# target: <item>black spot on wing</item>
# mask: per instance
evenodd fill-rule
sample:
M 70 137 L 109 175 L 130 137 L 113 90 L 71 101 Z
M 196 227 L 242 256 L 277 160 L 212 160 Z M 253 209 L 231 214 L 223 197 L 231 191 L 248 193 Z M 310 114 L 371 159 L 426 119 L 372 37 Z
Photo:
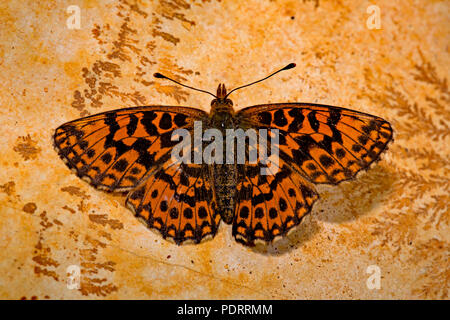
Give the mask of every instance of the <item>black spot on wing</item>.
M 282 212 L 286 211 L 287 207 L 287 203 L 285 199 L 282 197 L 280 197 L 279 201 L 279 205 L 280 209 Z
M 91 149 L 86 152 L 86 153 L 89 158 L 93 158 L 94 157 L 96 153 L 94 149 Z
M 186 122 L 187 116 L 183 114 L 177 113 L 174 117 L 174 122 L 178 127 L 182 127 L 186 125 L 188 123 Z
M 259 208 L 256 208 L 255 213 L 255 217 L 259 219 L 263 218 L 264 216 L 264 212 L 262 208 L 261 207 L 257 207 Z
M 101 158 L 101 159 L 105 164 L 109 164 L 112 160 L 112 157 L 110 153 L 105 153 Z
M 364 145 L 368 142 L 369 138 L 366 136 L 362 135 L 358 137 L 358 141 L 363 145 Z
M 320 163 L 325 167 L 323 168 L 327 168 L 333 165 L 334 164 L 334 160 L 330 157 L 326 155 L 321 155 L 319 158 Z
M 338 158 L 341 159 L 344 157 L 345 157 L 346 153 L 347 152 L 343 149 L 341 148 L 337 148 L 339 149 L 336 149 L 335 153 Z
M 183 212 L 183 216 L 187 219 L 191 219 L 193 216 L 193 212 L 191 208 L 185 208 Z
M 172 118 L 170 114 L 168 113 L 163 113 L 163 115 L 162 115 L 159 123 L 159 127 L 165 130 L 170 129 L 172 126 Z
M 358 152 L 362 150 L 362 147 L 360 145 L 354 144 L 352 146 L 352 150 L 356 152 Z
M 271 208 L 269 211 L 269 216 L 271 219 L 275 219 L 278 215 L 278 213 L 276 209 L 275 208 Z
M 249 214 L 249 208 L 247 206 L 243 206 L 241 209 L 239 214 L 241 218 L 246 219 L 248 218 Z
M 156 126 L 153 123 L 153 121 L 156 117 L 157 116 L 155 112 L 151 111 L 147 111 L 146 113 L 145 111 L 141 120 L 141 123 L 144 127 L 148 135 L 152 136 L 156 136 L 158 135 L 158 131 Z
M 305 117 L 303 114 L 302 110 L 298 108 L 294 108 L 288 111 L 288 115 L 292 117 L 293 119 L 289 125 L 288 130 L 288 132 L 294 133 L 299 131 L 302 128 Z
M 332 110 L 334 109 L 330 110 L 330 115 L 327 120 L 327 124 L 333 127 L 338 123 L 341 118 L 341 112 L 337 110 Z
M 198 214 L 199 218 L 204 219 L 207 217 L 207 209 L 206 211 L 205 207 L 201 206 L 198 211 Z
M 160 209 L 162 212 L 166 212 L 168 209 L 168 205 L 167 201 L 164 200 L 160 202 Z
M 258 119 L 262 124 L 266 125 L 270 125 L 272 122 L 272 114 L 269 112 L 265 111 L 258 114 Z
M 132 136 L 133 136 L 136 130 L 138 122 L 138 118 L 135 115 L 131 114 L 129 116 L 129 122 L 126 127 L 127 131 L 127 135 Z
M 129 164 L 129 162 L 125 159 L 120 159 L 114 164 L 113 169 L 114 169 L 120 172 L 124 172 L 128 166 Z
M 288 123 L 286 118 L 282 109 L 278 109 L 274 114 L 274 124 L 280 127 L 284 127 Z
M 172 207 L 174 208 L 171 208 L 170 213 L 169 213 L 171 218 L 174 219 L 178 219 L 179 213 L 177 208 L 176 207 Z
M 312 129 L 317 132 L 319 128 L 320 123 L 319 122 L 316 117 L 316 113 L 317 112 L 313 111 L 309 113 L 307 117 L 309 122 Z

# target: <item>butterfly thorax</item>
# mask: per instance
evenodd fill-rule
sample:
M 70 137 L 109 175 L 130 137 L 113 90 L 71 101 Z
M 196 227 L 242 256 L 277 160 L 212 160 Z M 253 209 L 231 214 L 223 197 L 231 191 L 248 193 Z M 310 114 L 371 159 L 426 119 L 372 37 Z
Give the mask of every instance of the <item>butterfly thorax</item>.
M 237 180 L 237 172 L 235 164 L 228 164 L 213 164 L 210 169 L 212 179 L 214 188 L 214 194 L 217 205 L 217 209 L 222 218 L 225 223 L 231 224 L 233 220 L 235 208 L 235 199 Z M 217 92 L 217 99 L 215 99 L 211 102 L 211 106 L 209 127 L 217 129 L 221 131 L 223 137 L 226 137 L 226 129 L 236 129 L 233 105 L 232 101 L 226 98 L 226 90 L 224 85 L 219 85 Z M 225 153 L 226 147 L 224 138 L 224 142 L 223 151 L 224 149 L 223 159 L 227 158 Z

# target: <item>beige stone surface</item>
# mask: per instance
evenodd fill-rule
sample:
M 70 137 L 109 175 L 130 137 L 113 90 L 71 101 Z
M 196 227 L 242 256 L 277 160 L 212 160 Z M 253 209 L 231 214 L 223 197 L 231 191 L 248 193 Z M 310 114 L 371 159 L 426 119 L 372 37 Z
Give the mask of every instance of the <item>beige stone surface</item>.
M 450 3 L 446 1 L 355 0 L 327 1 L 284 0 L 214 1 L 163 0 L 159 1 L 97 1 L 93 0 L 49 1 L 10 0 L 0 2 L 0 297 L 6 299 L 132 298 L 291 299 L 349 298 L 354 299 L 448 299 L 450 276 L 449 250 L 450 94 L 448 87 L 450 56 Z M 233 241 L 230 226 L 222 224 L 216 237 L 211 241 L 198 245 L 177 246 L 145 228 L 124 206 L 124 197 L 96 190 L 75 176 L 59 158 L 52 147 L 51 138 L 55 128 L 66 121 L 107 110 L 146 104 L 187 105 L 209 110 L 210 97 L 153 78 L 152 74 L 158 71 L 200 88 L 214 91 L 220 81 L 230 88 L 264 76 L 290 62 L 296 62 L 298 67 L 232 95 L 236 108 L 268 102 L 311 102 L 342 106 L 378 115 L 391 122 L 395 131 L 395 140 L 381 161 L 368 172 L 338 186 L 318 186 L 321 198 L 297 231 L 274 246 L 247 248 Z M 377 265 L 381 273 L 381 289 L 372 291 L 367 286 L 367 267 Z M 77 290 L 67 288 L 67 267 L 80 266 L 82 286 Z M 66 22 L 71 16 L 66 10 L 72 4 L 80 7 L 81 29 L 69 29 Z M 369 29 L 367 8 L 374 4 L 380 8 L 381 29 Z

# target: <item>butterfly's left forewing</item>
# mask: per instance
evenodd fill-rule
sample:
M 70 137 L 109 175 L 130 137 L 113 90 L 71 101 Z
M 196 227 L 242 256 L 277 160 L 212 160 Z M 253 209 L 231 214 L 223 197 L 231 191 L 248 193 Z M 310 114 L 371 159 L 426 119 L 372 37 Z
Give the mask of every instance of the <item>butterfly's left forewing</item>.
M 173 146 L 179 142 L 171 140 L 173 131 L 177 129 L 193 129 L 193 121 L 203 119 L 206 115 L 204 111 L 187 107 L 147 106 L 110 111 L 66 123 L 56 129 L 54 137 L 54 144 L 60 156 L 73 171 L 96 187 L 112 191 L 127 191 L 139 184 L 142 179 L 150 174 L 170 159 L 170 152 Z

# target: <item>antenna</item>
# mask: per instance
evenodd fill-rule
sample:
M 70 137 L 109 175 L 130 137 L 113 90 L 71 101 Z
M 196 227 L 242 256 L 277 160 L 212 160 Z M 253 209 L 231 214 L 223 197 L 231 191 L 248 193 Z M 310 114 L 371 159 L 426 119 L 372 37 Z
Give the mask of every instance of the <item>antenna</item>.
M 217 96 L 207 91 L 199 89 L 185 85 L 179 82 L 161 74 L 162 73 L 154 73 L 153 77 L 154 76 L 156 78 L 166 79 L 178 84 L 179 85 L 180 85 L 187 88 L 201 92 L 209 94 L 216 98 L 217 98 Z
M 294 68 L 296 65 L 295 63 L 291 63 L 276 72 L 274 72 L 266 77 L 257 81 L 251 83 L 235 88 L 228 93 L 224 98 L 225 99 L 233 92 L 237 90 L 257 83 L 265 80 L 282 71 Z M 156 78 L 165 79 L 169 80 L 177 84 L 190 89 L 201 92 L 206 93 L 211 95 L 217 99 L 219 99 L 217 96 L 210 92 L 192 87 L 187 85 L 185 85 L 160 73 L 154 73 L 154 77 Z
M 228 93 L 225 97 L 226 98 L 233 92 L 239 89 L 252 85 L 265 80 L 282 71 L 294 68 L 296 65 L 295 63 L 291 63 L 289 64 L 283 68 L 271 74 L 264 78 L 254 82 L 235 88 Z

